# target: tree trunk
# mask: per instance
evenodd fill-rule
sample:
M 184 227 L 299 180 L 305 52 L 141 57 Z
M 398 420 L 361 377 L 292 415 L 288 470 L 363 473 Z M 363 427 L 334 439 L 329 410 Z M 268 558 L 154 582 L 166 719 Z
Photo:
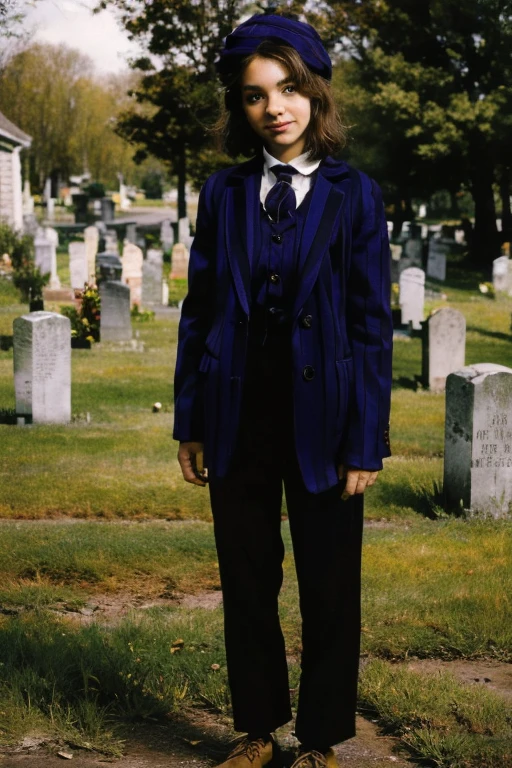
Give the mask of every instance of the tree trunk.
M 509 242 L 512 237 L 512 213 L 510 201 L 511 191 L 511 171 L 510 167 L 503 167 L 500 179 L 500 191 L 502 210 L 502 240 L 505 242 Z
M 492 269 L 492 261 L 500 255 L 500 250 L 496 219 L 496 213 L 493 190 L 494 170 L 492 165 L 484 154 L 473 168 L 471 191 L 475 206 L 475 222 L 472 247 L 472 258 L 475 264 L 485 267 L 488 271 Z
M 187 217 L 186 190 L 186 162 L 185 145 L 183 144 L 180 149 L 178 159 L 178 166 L 177 170 L 178 182 L 178 219 L 185 218 Z

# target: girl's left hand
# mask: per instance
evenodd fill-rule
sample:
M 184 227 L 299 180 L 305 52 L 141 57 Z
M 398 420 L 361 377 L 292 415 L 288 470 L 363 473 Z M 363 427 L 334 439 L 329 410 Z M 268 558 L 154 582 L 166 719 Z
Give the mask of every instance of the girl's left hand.
M 346 479 L 345 486 L 341 498 L 344 502 L 354 494 L 362 494 L 367 488 L 372 486 L 376 482 L 378 475 L 378 471 L 369 471 L 358 469 L 345 468 L 344 465 L 338 465 L 338 476 L 340 480 Z

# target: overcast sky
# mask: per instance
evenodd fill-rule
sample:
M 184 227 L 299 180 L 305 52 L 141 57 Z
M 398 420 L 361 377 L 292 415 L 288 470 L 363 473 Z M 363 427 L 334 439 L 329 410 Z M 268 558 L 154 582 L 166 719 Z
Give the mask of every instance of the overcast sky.
M 100 72 L 118 72 L 129 67 L 126 62 L 127 56 L 136 54 L 136 46 L 128 40 L 126 33 L 120 27 L 111 11 L 107 10 L 95 15 L 90 12 L 96 4 L 95 0 L 39 0 L 26 14 L 26 25 L 35 31 L 33 39 L 53 43 L 64 43 L 89 55 Z

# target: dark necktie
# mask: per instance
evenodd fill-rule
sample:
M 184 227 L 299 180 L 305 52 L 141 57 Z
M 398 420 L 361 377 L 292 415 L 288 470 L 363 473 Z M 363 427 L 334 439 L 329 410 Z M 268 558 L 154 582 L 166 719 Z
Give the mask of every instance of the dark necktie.
M 292 176 L 298 172 L 295 168 L 289 165 L 276 165 L 270 169 L 278 179 L 265 198 L 265 208 L 270 217 L 276 222 L 281 221 L 286 218 L 293 215 L 296 209 L 296 197 L 295 192 L 292 187 Z

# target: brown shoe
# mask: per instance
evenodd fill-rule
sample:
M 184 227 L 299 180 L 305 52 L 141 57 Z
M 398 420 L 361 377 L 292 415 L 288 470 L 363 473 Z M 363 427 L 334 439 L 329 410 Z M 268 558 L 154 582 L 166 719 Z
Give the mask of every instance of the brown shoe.
M 280 765 L 280 752 L 277 744 L 271 737 L 270 741 L 264 741 L 263 738 L 252 740 L 247 736 L 244 736 L 229 754 L 225 761 L 216 768 L 265 768 L 278 768 Z
M 291 768 L 338 768 L 338 764 L 332 748 L 329 748 L 325 754 L 316 750 L 302 751 L 294 762 Z

